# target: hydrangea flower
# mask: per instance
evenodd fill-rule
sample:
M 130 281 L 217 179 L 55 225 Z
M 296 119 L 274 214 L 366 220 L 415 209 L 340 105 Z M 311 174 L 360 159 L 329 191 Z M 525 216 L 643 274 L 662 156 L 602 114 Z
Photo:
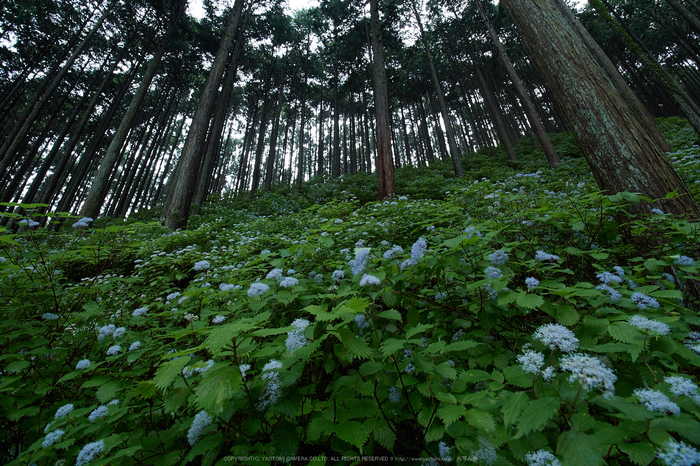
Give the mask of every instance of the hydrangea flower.
M 141 344 L 141 342 L 139 341 L 135 341 L 135 342 L 131 344 L 128 350 L 131 351 L 137 350 L 140 348 Z
M 182 294 L 179 292 L 173 292 L 169 294 L 168 294 L 166 298 L 166 301 L 170 301 L 175 299 L 179 297 Z
M 67 415 L 71 412 L 72 412 L 74 408 L 73 404 L 69 403 L 61 407 L 56 411 L 54 419 L 58 419 Z
M 487 278 L 500 278 L 503 276 L 501 270 L 497 268 L 492 266 L 488 266 L 485 270 L 485 274 Z
M 212 319 L 212 323 L 215 324 L 219 324 L 225 321 L 226 319 L 226 317 L 225 316 L 217 315 Z
M 82 448 L 77 458 L 76 462 L 76 466 L 83 466 L 94 460 L 97 456 L 103 452 L 105 448 L 104 442 L 103 440 L 99 440 L 94 442 L 89 443 Z
M 528 277 L 525 279 L 525 283 L 527 286 L 528 290 L 529 290 L 538 286 L 539 286 L 540 282 L 540 281 L 533 277 Z
M 645 308 L 649 307 L 657 309 L 660 307 L 659 303 L 653 298 L 647 295 L 638 292 L 634 292 L 631 296 L 630 300 L 636 304 L 640 310 L 647 309 Z
M 105 337 L 113 334 L 117 327 L 113 324 L 108 324 L 98 329 L 98 340 L 100 341 L 104 340 Z
M 126 333 L 126 328 L 124 327 L 118 327 L 114 332 L 112 336 L 114 340 L 118 339 Z
M 683 395 L 688 397 L 693 398 L 697 401 L 698 394 L 697 393 L 698 387 L 692 380 L 678 376 L 668 376 L 664 378 L 665 382 L 670 385 L 670 390 L 674 395 L 679 396 Z
M 202 410 L 196 414 L 194 419 L 188 431 L 187 437 L 190 445 L 193 446 L 197 443 L 202 432 L 205 428 L 211 424 L 212 420 L 210 416 L 203 410 Z
M 560 257 L 556 255 L 547 253 L 543 251 L 539 250 L 537 251 L 536 252 L 535 259 L 538 261 L 542 262 L 549 261 L 555 261 L 560 260 Z
M 560 368 L 571 373 L 569 378 L 569 382 L 574 383 L 577 379 L 587 390 L 596 389 L 604 390 L 604 397 L 611 397 L 614 393 L 615 389 L 614 384 L 618 379 L 612 370 L 604 366 L 602 362 L 596 357 L 580 353 L 570 355 L 565 355 L 560 362 Z
M 145 307 L 141 307 L 133 311 L 132 316 L 136 317 L 139 316 L 143 316 L 148 311 L 148 307 L 144 306 Z
M 541 449 L 534 452 L 527 453 L 525 456 L 528 466 L 561 466 L 560 461 L 551 453 L 545 450 Z
M 401 396 L 401 392 L 399 388 L 395 386 L 391 386 L 389 390 L 389 400 L 393 403 L 398 403 L 400 400 Z
M 291 324 L 296 329 L 291 332 L 287 332 L 286 346 L 289 351 L 293 352 L 298 349 L 303 347 L 307 344 L 307 340 L 304 334 L 305 329 L 310 325 L 309 321 L 305 319 L 297 319 Z
M 403 253 L 403 248 L 400 246 L 394 245 L 391 249 L 387 250 L 383 255 L 384 259 L 390 259 L 402 253 Z
M 692 258 L 684 255 L 680 255 L 679 257 L 675 259 L 674 263 L 677 265 L 682 266 L 695 266 L 694 259 Z
M 206 260 L 201 260 L 203 261 L 199 261 L 194 264 L 193 269 L 196 271 L 204 271 L 208 270 L 211 266 L 210 262 Z
M 293 277 L 285 277 L 280 283 L 280 287 L 290 288 L 294 286 L 298 285 L 298 279 L 297 279 Z
M 221 283 L 219 286 L 219 290 L 222 291 L 230 291 L 235 290 L 237 285 L 224 283 Z
M 266 279 L 270 279 L 281 280 L 283 276 L 283 270 L 278 268 L 276 268 L 272 270 L 266 275 Z
M 539 373 L 541 368 L 544 364 L 544 356 L 542 353 L 532 350 L 527 350 L 522 354 L 517 356 L 517 361 L 521 366 L 525 372 L 535 374 Z
M 247 293 L 248 297 L 252 298 L 256 296 L 259 296 L 263 294 L 269 290 L 269 286 L 263 283 L 257 282 L 251 284 L 249 289 Z
M 608 293 L 608 295 L 613 302 L 615 302 L 619 300 L 622 296 L 619 292 L 608 285 L 606 284 L 601 284 L 595 287 L 599 290 Z
M 652 210 L 651 208 L 651 213 L 655 215 L 664 215 L 664 212 L 661 210 L 657 208 L 653 208 Z
M 107 416 L 108 414 L 108 409 L 105 405 L 101 405 L 90 413 L 89 417 L 89 421 L 92 422 L 96 421 L 96 420 Z
M 597 278 L 603 283 L 608 285 L 611 283 L 621 283 L 624 279 L 615 274 L 605 271 L 607 272 L 602 272 L 596 275 Z
M 412 246 L 411 251 L 411 258 L 417 260 L 423 257 L 427 250 L 427 243 L 424 238 L 420 237 Z
M 438 449 L 440 457 L 443 461 L 450 462 L 452 461 L 452 458 L 450 454 L 450 448 L 444 441 L 440 441 L 438 445 Z
M 680 414 L 680 407 L 669 399 L 666 395 L 661 392 L 651 389 L 641 389 L 639 388 L 634 390 L 634 395 L 645 407 L 651 411 L 659 412 L 668 414 L 668 413 L 677 415 Z
M 489 254 L 488 258 L 489 262 L 493 265 L 502 265 L 506 263 L 509 259 L 508 254 L 503 250 L 497 250 L 490 254 Z
M 63 436 L 65 432 L 61 429 L 57 429 L 47 434 L 45 438 L 42 443 L 42 448 L 49 448 L 55 443 Z
M 114 345 L 110 347 L 109 347 L 106 353 L 107 356 L 111 356 L 119 354 L 121 351 L 121 346 L 119 345 Z
M 479 437 L 479 449 L 475 451 L 471 452 L 470 456 L 466 459 L 471 462 L 478 463 L 479 465 L 483 464 L 490 465 L 496 462 L 497 458 L 497 454 L 495 449 L 492 444 L 482 437 Z
M 342 270 L 336 270 L 332 273 L 331 277 L 334 281 L 338 282 L 342 279 L 344 278 L 344 271 Z
M 242 378 L 245 379 L 246 375 L 246 372 L 251 369 L 251 365 L 249 364 L 243 364 L 239 366 L 239 369 L 241 373 Z
M 669 326 L 661 322 L 654 320 L 652 320 L 640 315 L 634 315 L 628 319 L 629 324 L 641 330 L 646 331 L 653 331 L 661 335 L 667 335 L 671 331 Z
M 684 341 L 684 345 L 688 348 L 693 351 L 700 356 L 700 332 L 690 332 L 688 335 L 688 340 Z
M 412 258 L 406 260 L 401 263 L 400 269 L 403 270 L 417 264 L 417 260 Z
M 53 313 L 47 312 L 42 315 L 42 318 L 45 320 L 50 321 L 59 319 L 59 316 Z
M 368 286 L 378 285 L 381 283 L 380 279 L 371 275 L 365 274 L 360 281 L 360 286 L 365 286 L 370 285 Z
M 578 348 L 578 341 L 573 332 L 560 324 L 547 324 L 538 328 L 533 335 L 533 338 L 540 341 L 553 350 L 558 349 L 566 353 L 575 352 Z
M 351 263 L 353 276 L 356 276 L 364 271 L 367 262 L 369 258 L 370 250 L 369 248 L 361 248 L 357 250 L 355 258 Z
M 91 363 L 89 359 L 83 359 L 77 362 L 75 369 L 78 370 L 88 369 Z
M 657 452 L 657 457 L 668 466 L 690 466 L 700 464 L 700 453 L 694 448 L 682 442 L 678 442 L 671 438 L 664 446 L 663 450 Z
M 357 314 L 354 319 L 356 325 L 358 326 L 359 330 L 359 334 L 362 335 L 364 329 L 370 327 L 370 323 L 366 321 L 366 319 L 365 315 L 361 314 Z
M 283 368 L 281 362 L 273 359 L 264 366 L 263 369 L 262 379 L 265 380 L 265 385 L 259 399 L 257 408 L 259 411 L 263 411 L 273 404 L 276 404 L 281 394 L 280 374 L 277 370 Z

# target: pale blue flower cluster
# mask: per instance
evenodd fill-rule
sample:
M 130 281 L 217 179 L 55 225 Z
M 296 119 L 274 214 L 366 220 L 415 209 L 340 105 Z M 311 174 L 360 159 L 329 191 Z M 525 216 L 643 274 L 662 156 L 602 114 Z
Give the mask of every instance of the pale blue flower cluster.
M 471 462 L 477 463 L 480 465 L 484 464 L 489 465 L 495 463 L 498 458 L 496 451 L 492 444 L 482 437 L 479 437 L 479 449 L 471 452 L 467 460 Z
M 121 346 L 119 345 L 114 345 L 110 347 L 109 347 L 106 353 L 107 356 L 111 356 L 119 354 L 121 351 Z
M 517 361 L 525 372 L 535 374 L 539 373 L 541 369 L 544 364 L 544 356 L 542 353 L 532 350 L 527 350 L 522 354 L 517 356 Z
M 278 268 L 276 268 L 272 270 L 266 275 L 266 279 L 274 279 L 278 281 L 282 280 L 283 274 L 283 270 Z
M 114 341 L 115 340 L 118 339 L 126 333 L 126 328 L 124 327 L 118 327 L 114 332 L 112 336 Z
M 336 270 L 332 273 L 331 278 L 336 282 L 338 282 L 344 278 L 344 271 L 342 270 Z
M 269 286 L 263 283 L 259 282 L 255 282 L 251 284 L 249 289 L 247 293 L 248 297 L 253 298 L 251 297 L 259 296 L 263 294 L 269 290 Z
M 137 308 L 137 309 L 133 311 L 132 316 L 136 317 L 145 315 L 147 313 L 148 309 L 147 305 L 143 307 Z
M 525 283 L 527 286 L 528 290 L 535 288 L 535 287 L 539 286 L 540 282 L 540 281 L 533 277 L 528 277 L 525 279 Z
M 612 301 L 615 302 L 619 300 L 622 296 L 619 292 L 611 287 L 607 284 L 603 283 L 604 284 L 597 285 L 596 288 L 597 289 L 603 292 L 606 292 Z
M 205 428 L 211 424 L 212 420 L 208 413 L 202 410 L 196 414 L 194 419 L 188 431 L 187 437 L 190 445 L 193 446 L 197 443 L 202 432 Z
M 536 252 L 535 259 L 538 261 L 542 262 L 549 261 L 556 261 L 560 260 L 560 257 L 556 255 L 547 253 L 543 251 L 539 250 L 537 251 Z
M 103 340 L 108 336 L 113 334 L 117 327 L 113 324 L 108 324 L 98 329 L 98 338 L 97 336 L 98 341 L 102 341 Z
M 639 388 L 634 390 L 634 395 L 645 407 L 651 411 L 677 415 L 680 414 L 680 407 L 669 399 L 664 393 L 651 389 L 643 389 Z
M 86 229 L 90 227 L 90 222 L 91 224 L 94 220 L 95 219 L 88 217 L 82 217 L 82 218 L 75 222 L 72 226 L 73 228 L 77 228 Z
M 411 258 L 417 260 L 424 256 L 428 249 L 426 240 L 421 237 L 412 245 L 411 252 Z
M 695 264 L 694 259 L 690 257 L 684 255 L 680 255 L 679 257 L 675 259 L 674 263 L 677 265 L 682 266 L 694 266 Z
M 677 396 L 686 396 L 693 399 L 696 403 L 700 404 L 700 397 L 697 391 L 698 387 L 692 380 L 677 376 L 668 376 L 663 380 L 670 385 L 670 392 Z
M 390 249 L 388 250 L 383 254 L 384 259 L 389 259 L 393 258 L 397 255 L 403 253 L 403 249 L 401 246 L 395 245 Z
M 210 262 L 206 260 L 202 260 L 195 263 L 193 267 L 194 271 L 204 271 L 208 270 L 211 266 Z
M 230 291 L 238 289 L 240 289 L 240 285 L 229 284 L 225 283 L 221 283 L 219 286 L 219 290 L 222 291 Z
M 245 379 L 247 371 L 248 371 L 251 369 L 251 365 L 249 364 L 241 364 L 239 367 L 239 369 L 241 373 L 242 378 Z
M 359 335 L 363 334 L 364 329 L 370 327 L 370 323 L 366 321 L 366 319 L 365 315 L 361 314 L 357 314 L 354 319 L 356 325 L 358 326 L 359 330 Z
M 602 272 L 597 274 L 596 277 L 603 283 L 608 285 L 612 283 L 621 283 L 623 280 L 623 278 L 616 274 L 609 272 L 605 271 L 607 272 Z
M 391 386 L 389 390 L 389 400 L 393 403 L 398 403 L 400 400 L 401 396 L 401 392 L 399 388 L 395 386 Z
M 596 357 L 580 353 L 570 355 L 566 355 L 561 359 L 560 364 L 561 370 L 570 372 L 569 382 L 573 383 L 578 380 L 588 390 L 595 389 L 599 389 L 603 390 L 604 396 L 608 398 L 614 395 L 615 388 L 614 384 L 618 379 L 612 370 L 608 368 Z
M 42 443 L 42 447 L 45 448 L 49 448 L 55 443 L 63 436 L 65 432 L 60 429 L 58 429 L 53 431 L 46 435 L 46 436 Z
M 303 347 L 307 344 L 307 340 L 304 334 L 304 332 L 310 324 L 309 320 L 303 319 L 297 319 L 291 324 L 296 329 L 291 332 L 287 332 L 286 348 L 291 352 L 292 352 Z
M 669 334 L 671 330 L 669 326 L 661 322 L 655 320 L 649 319 L 643 316 L 639 315 L 634 315 L 628 319 L 629 324 L 641 330 L 646 331 L 652 331 L 657 333 L 660 335 L 665 335 Z
M 273 359 L 264 366 L 263 369 L 262 379 L 265 381 L 265 385 L 259 399 L 257 408 L 259 411 L 263 411 L 273 404 L 276 404 L 281 394 L 280 375 L 278 371 L 282 366 L 281 362 Z
M 53 313 L 47 312 L 42 315 L 42 317 L 44 320 L 51 321 L 59 319 L 59 316 Z
M 700 453 L 694 448 L 682 442 L 678 442 L 671 438 L 664 446 L 662 451 L 657 452 L 657 457 L 668 466 L 691 466 L 700 464 Z
M 509 259 L 508 254 L 503 250 L 497 250 L 487 256 L 489 261 L 492 265 L 502 265 L 506 263 Z
M 660 307 L 659 303 L 654 298 L 639 292 L 634 292 L 631 296 L 630 300 L 636 304 L 640 310 L 646 309 L 648 307 L 657 309 Z
M 89 359 L 81 359 L 76 365 L 76 370 L 81 370 L 89 368 L 89 367 L 91 363 Z
M 166 298 L 166 301 L 170 301 L 180 297 L 181 293 L 179 292 L 173 292 L 169 294 L 168 294 Z
M 67 415 L 74 410 L 74 405 L 70 403 L 61 407 L 56 411 L 54 419 L 58 419 Z
M 557 349 L 563 352 L 568 353 L 576 351 L 578 348 L 578 341 L 573 332 L 560 324 L 547 324 L 538 328 L 533 335 L 533 338 L 540 341 L 552 350 Z
M 364 274 L 360 281 L 360 286 L 371 286 L 378 285 L 381 283 L 380 279 L 371 275 L 365 274 Z
M 291 288 L 297 285 L 298 285 L 298 279 L 297 279 L 293 277 L 285 277 L 284 279 L 280 281 L 280 286 L 286 288 Z
M 355 259 L 350 262 L 352 269 L 353 276 L 356 276 L 364 271 L 367 262 L 369 258 L 370 248 L 361 248 L 356 251 Z
M 97 408 L 93 410 L 90 414 L 88 418 L 90 422 L 94 422 L 98 419 L 105 417 L 108 415 L 108 410 L 107 406 L 103 405 L 102 405 Z
M 140 341 L 135 341 L 135 342 L 131 344 L 128 350 L 130 351 L 134 351 L 139 349 L 141 345 Z
M 217 315 L 212 319 L 212 323 L 214 324 L 218 324 L 223 323 L 226 319 L 226 317 L 225 316 Z
M 529 466 L 561 466 L 560 461 L 551 453 L 545 450 L 541 449 L 534 452 L 528 453 L 524 456 Z
M 452 462 L 452 458 L 450 454 L 450 448 L 444 441 L 440 441 L 438 445 L 438 449 L 441 460 L 448 462 Z
M 700 332 L 694 332 L 689 333 L 686 341 L 684 341 L 684 345 L 688 348 L 693 351 L 700 356 Z
M 103 440 L 99 440 L 94 442 L 89 443 L 82 448 L 77 458 L 76 462 L 76 466 L 83 466 L 94 460 L 94 459 L 104 451 L 105 445 Z

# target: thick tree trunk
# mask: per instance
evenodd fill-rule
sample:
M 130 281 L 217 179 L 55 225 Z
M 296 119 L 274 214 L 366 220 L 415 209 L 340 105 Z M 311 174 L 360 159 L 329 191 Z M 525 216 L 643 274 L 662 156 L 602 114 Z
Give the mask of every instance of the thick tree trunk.
M 502 45 L 495 30 L 483 11 L 481 0 L 477 0 L 476 2 L 479 13 L 482 19 L 485 23 L 492 41 L 502 62 L 506 69 L 508 74 L 516 89 L 520 102 L 532 129 L 537 137 L 548 161 L 550 168 L 560 164 L 560 159 L 553 146 L 531 100 L 510 59 Z
M 510 160 L 517 161 L 517 157 L 514 151 L 513 145 L 500 107 L 492 92 L 488 82 L 481 69 L 477 65 L 475 72 L 479 85 L 487 112 L 490 116 L 499 139 Z
M 184 228 L 187 224 L 192 200 L 201 160 L 203 143 L 208 130 L 212 108 L 221 82 L 226 62 L 232 46 L 243 8 L 244 0 L 236 0 L 204 87 L 184 146 L 171 184 L 163 214 L 165 225 L 172 229 Z
M 379 184 L 378 197 L 382 199 L 394 196 L 396 192 L 394 176 L 394 166 L 392 156 L 390 118 L 387 83 L 381 27 L 378 10 L 378 0 L 370 0 L 371 28 L 373 57 L 372 70 L 377 132 L 377 153 L 376 160 Z
M 685 185 L 665 157 L 669 147 L 658 130 L 653 119 L 634 96 L 615 68 L 561 0 L 501 0 L 503 5 L 529 48 L 539 69 L 562 108 L 568 123 L 586 159 L 601 190 L 613 194 L 623 191 L 636 192 L 656 200 L 654 204 L 666 212 L 700 218 L 700 210 Z M 632 207 L 632 211 L 650 211 L 652 204 L 640 203 Z M 665 197 L 676 190 L 677 196 Z

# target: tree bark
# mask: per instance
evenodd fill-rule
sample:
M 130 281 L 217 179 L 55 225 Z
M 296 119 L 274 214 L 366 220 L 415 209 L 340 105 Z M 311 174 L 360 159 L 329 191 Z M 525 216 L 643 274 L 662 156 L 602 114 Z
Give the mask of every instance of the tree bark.
M 665 157 L 669 147 L 649 114 L 638 101 L 610 61 L 561 0 L 501 0 L 503 5 L 529 48 L 539 69 L 563 110 L 567 121 L 586 159 L 601 190 L 610 194 L 626 191 L 636 192 L 655 200 L 654 204 L 637 203 L 630 208 L 631 212 L 650 211 L 655 204 L 664 211 L 678 215 L 686 214 L 695 219 L 700 218 L 700 210 L 682 180 L 675 172 Z M 677 196 L 669 195 L 675 191 Z
M 376 160 L 379 184 L 378 194 L 379 200 L 394 196 L 396 192 L 394 176 L 394 166 L 392 156 L 390 118 L 387 83 L 381 27 L 378 10 L 378 0 L 370 0 L 371 30 L 373 55 L 372 72 L 376 119 L 377 147 L 377 153 Z

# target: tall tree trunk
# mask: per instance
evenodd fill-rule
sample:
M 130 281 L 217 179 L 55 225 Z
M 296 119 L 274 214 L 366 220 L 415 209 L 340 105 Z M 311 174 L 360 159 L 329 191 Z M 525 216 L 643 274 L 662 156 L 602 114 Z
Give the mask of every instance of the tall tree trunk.
M 475 71 L 486 109 L 491 118 L 498 137 L 510 160 L 518 160 L 514 150 L 513 145 L 500 107 L 495 97 L 483 72 L 479 66 L 475 66 Z
M 699 19 L 681 3 L 677 0 L 667 0 L 665 1 L 684 18 L 695 32 L 696 34 L 700 34 L 700 19 Z
M 318 119 L 318 145 L 317 166 L 317 170 L 316 172 L 317 176 L 323 176 L 324 170 L 324 150 L 323 115 L 323 103 L 322 100 L 319 104 Z
M 384 56 L 383 41 L 378 9 L 378 0 L 370 0 L 371 30 L 373 58 L 372 69 L 373 86 L 375 105 L 377 141 L 377 154 L 376 159 L 379 184 L 378 194 L 379 200 L 394 196 L 396 192 L 394 176 L 394 166 L 392 156 L 390 118 L 387 82 Z
M 171 184 L 163 214 L 165 225 L 172 229 L 184 228 L 187 224 L 193 195 L 202 155 L 202 146 L 208 130 L 212 108 L 221 82 L 226 62 L 235 37 L 245 0 L 236 0 L 204 87 L 184 146 Z
M 477 0 L 476 3 L 480 16 L 485 23 L 492 41 L 502 62 L 505 67 L 510 78 L 516 89 L 521 104 L 530 124 L 530 125 L 538 139 L 551 168 L 560 164 L 560 159 L 553 146 L 531 100 L 510 59 L 502 45 L 495 30 L 483 11 L 481 0 Z
M 308 63 L 309 53 L 308 40 L 307 43 L 307 54 L 305 59 L 304 74 L 304 81 L 302 89 L 302 94 L 300 106 L 301 120 L 300 125 L 298 145 L 297 176 L 295 186 L 296 191 L 300 193 L 303 179 L 305 136 L 306 114 L 306 102 L 308 82 Z
M 586 159 L 601 190 L 611 194 L 623 191 L 636 192 L 655 200 L 656 205 L 667 212 L 679 215 L 686 214 L 695 219 L 700 218 L 700 210 L 682 180 L 673 169 L 665 156 L 669 147 L 650 116 L 629 89 L 615 68 L 562 0 L 501 0 L 503 5 L 529 48 L 540 71 L 563 109 L 568 123 Z M 631 207 L 631 211 L 650 211 L 652 204 L 639 203 Z M 677 196 L 666 196 L 675 191 Z

